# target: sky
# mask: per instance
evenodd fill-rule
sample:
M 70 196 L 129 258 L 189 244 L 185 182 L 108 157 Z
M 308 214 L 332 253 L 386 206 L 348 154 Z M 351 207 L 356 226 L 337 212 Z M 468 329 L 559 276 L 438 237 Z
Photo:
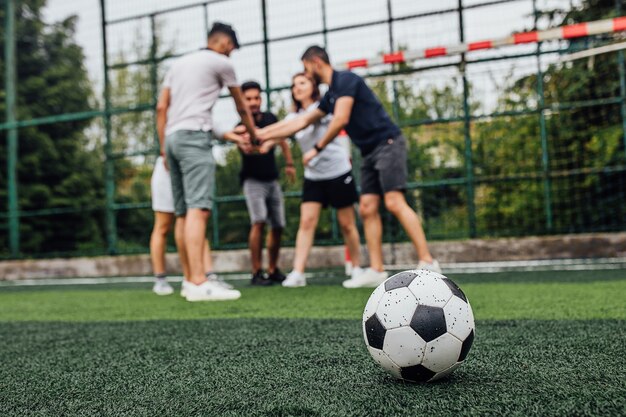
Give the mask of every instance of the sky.
M 393 24 L 391 46 L 388 25 L 374 24 L 367 27 L 329 33 L 327 47 L 333 62 L 370 57 L 399 48 L 420 49 L 438 46 L 448 46 L 460 43 L 459 14 L 454 12 L 401 20 Z M 300 55 L 307 46 L 324 43 L 322 34 L 290 39 L 292 35 L 320 31 L 322 26 L 321 0 L 267 0 L 268 38 L 281 40 L 269 43 L 270 86 L 287 86 L 293 74 L 301 70 Z M 218 20 L 233 24 L 242 44 L 263 40 L 261 0 L 227 0 L 208 5 L 207 11 L 201 6 L 175 12 L 157 15 L 156 21 L 161 31 L 165 48 L 182 53 L 200 48 L 206 43 L 205 16 L 209 23 Z M 196 0 L 106 0 L 108 54 L 110 63 L 118 61 L 122 55 L 131 60 L 137 43 L 148 49 L 150 38 L 150 20 L 146 18 L 116 23 L 116 20 L 200 2 Z M 44 15 L 47 22 L 54 22 L 73 14 L 79 17 L 76 40 L 85 50 L 87 71 L 101 95 L 103 80 L 102 36 L 99 0 L 48 0 Z M 467 10 L 463 13 L 465 42 L 497 38 L 533 28 L 532 0 L 519 0 L 504 4 Z M 506 79 L 536 72 L 536 59 L 526 59 L 469 66 L 467 74 L 474 87 L 474 94 L 489 107 L 495 105 L 498 90 Z M 388 17 L 387 0 L 326 0 L 327 24 L 328 29 L 384 20 Z M 240 81 L 255 79 L 265 86 L 263 45 L 241 47 L 232 57 Z M 417 14 L 453 9 L 458 6 L 458 0 L 391 0 L 392 16 L 401 18 Z M 444 70 L 418 72 L 411 81 L 417 90 L 429 85 L 440 85 L 460 76 L 456 67 Z M 215 117 L 233 124 L 238 118 L 230 101 L 222 98 L 215 107 Z M 533 50 L 534 46 L 527 45 L 498 50 L 471 53 L 470 58 L 487 57 Z M 569 8 L 571 0 L 537 0 L 539 9 Z M 465 6 L 478 5 L 486 0 L 462 0 Z M 162 77 L 169 63 L 165 61 L 158 74 Z M 444 62 L 445 58 L 427 63 Z

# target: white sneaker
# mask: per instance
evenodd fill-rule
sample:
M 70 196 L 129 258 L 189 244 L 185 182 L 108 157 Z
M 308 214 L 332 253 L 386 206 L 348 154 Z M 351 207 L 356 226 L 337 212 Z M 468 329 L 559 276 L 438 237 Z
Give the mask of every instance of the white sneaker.
M 353 267 L 351 272 L 350 275 L 351 279 L 353 279 L 360 275 L 362 275 L 365 271 L 366 270 L 358 266 L 354 266 L 356 267 Z
M 306 278 L 304 274 L 297 271 L 292 271 L 287 275 L 286 279 L 282 282 L 282 286 L 292 288 L 299 287 L 303 287 L 307 285 Z
M 223 278 L 219 276 L 215 273 L 209 273 L 206 277 L 209 281 L 214 283 L 226 289 L 230 290 L 234 289 L 234 286 L 226 282 Z
M 153 286 L 152 291 L 158 295 L 163 296 L 173 294 L 174 290 L 170 284 L 164 279 L 156 279 Z
M 437 260 L 433 259 L 433 261 L 429 263 L 424 261 L 419 261 L 419 262 L 416 269 L 420 269 L 427 270 L 441 274 L 442 272 L 441 268 Z
M 347 276 L 351 276 L 354 268 L 352 262 L 347 261 L 346 260 L 344 269 L 346 277 Z
M 241 298 L 241 293 L 236 290 L 229 290 L 219 285 L 209 281 L 206 281 L 199 285 L 196 285 L 192 283 L 188 283 L 186 287 L 186 300 L 191 302 L 200 301 L 214 301 L 235 300 Z
M 186 298 L 187 288 L 188 284 L 189 285 L 188 281 L 183 278 L 182 282 L 181 283 L 181 288 L 180 293 L 181 297 Z
M 372 287 L 376 287 L 386 280 L 388 277 L 388 273 L 385 271 L 378 271 L 368 268 L 364 270 L 360 268 L 354 268 L 352 278 L 343 282 L 342 284 L 344 288 L 353 288 Z

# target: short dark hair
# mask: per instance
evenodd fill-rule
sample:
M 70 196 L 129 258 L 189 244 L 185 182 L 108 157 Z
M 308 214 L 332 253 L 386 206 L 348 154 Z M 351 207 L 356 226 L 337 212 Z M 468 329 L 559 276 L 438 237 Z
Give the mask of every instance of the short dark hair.
M 327 64 L 330 64 L 330 60 L 328 54 L 324 48 L 317 45 L 314 45 L 307 48 L 300 59 L 310 61 L 312 58 L 317 57 Z
M 242 84 L 241 87 L 242 92 L 244 92 L 248 90 L 255 89 L 259 91 L 260 92 L 262 91 L 261 87 L 259 83 L 255 81 L 247 81 Z
M 217 34 L 224 34 L 230 37 L 232 41 L 235 48 L 239 49 L 240 46 L 237 39 L 236 33 L 232 26 L 224 23 L 219 22 L 215 22 L 210 30 L 208 34 L 208 39 Z

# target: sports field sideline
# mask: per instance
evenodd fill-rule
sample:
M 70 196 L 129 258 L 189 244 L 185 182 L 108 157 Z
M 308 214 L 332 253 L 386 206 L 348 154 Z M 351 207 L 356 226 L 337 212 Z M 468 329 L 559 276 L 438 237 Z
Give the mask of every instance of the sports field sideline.
M 395 381 L 373 362 L 366 351 L 361 330 L 361 314 L 371 289 L 348 290 L 341 288 L 342 273 L 338 270 L 315 273 L 308 287 L 297 289 L 248 287 L 246 281 L 230 279 L 243 293 L 240 301 L 219 303 L 187 303 L 177 294 L 161 298 L 150 292 L 150 283 L 115 283 L 92 285 L 1 286 L 0 295 L 0 415 L 260 415 L 282 416 L 413 415 L 417 413 L 433 415 L 624 415 L 626 411 L 626 365 L 626 269 L 574 271 L 542 271 L 469 274 L 448 274 L 462 287 L 472 304 L 477 322 L 477 336 L 467 362 L 449 378 L 432 384 L 411 384 Z

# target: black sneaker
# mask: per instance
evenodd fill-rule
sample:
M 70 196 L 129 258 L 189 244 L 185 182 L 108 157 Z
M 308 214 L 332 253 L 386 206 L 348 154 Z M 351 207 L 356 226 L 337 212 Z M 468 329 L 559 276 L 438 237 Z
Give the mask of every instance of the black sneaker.
M 266 274 L 261 270 L 258 271 L 252 275 L 251 281 L 251 285 L 260 286 L 268 286 L 273 284 L 274 282 L 268 278 Z
M 286 279 L 286 275 L 281 272 L 279 268 L 276 268 L 274 272 L 273 272 L 268 275 L 268 279 L 272 281 L 277 283 L 281 283 Z

